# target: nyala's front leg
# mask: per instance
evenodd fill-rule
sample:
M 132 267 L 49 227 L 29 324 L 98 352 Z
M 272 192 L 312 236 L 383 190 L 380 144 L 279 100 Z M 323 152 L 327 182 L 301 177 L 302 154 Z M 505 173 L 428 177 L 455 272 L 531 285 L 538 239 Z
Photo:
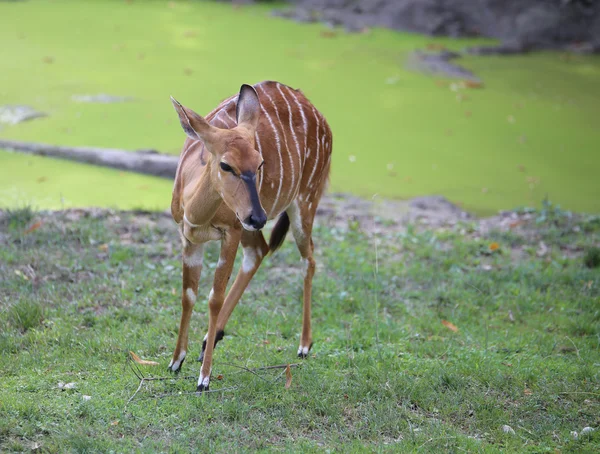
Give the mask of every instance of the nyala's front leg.
M 182 312 L 176 347 L 175 348 L 172 359 L 168 367 L 169 371 L 177 373 L 180 371 L 187 354 L 189 326 L 192 311 L 197 298 L 198 286 L 202 268 L 203 256 L 203 244 L 198 245 L 190 243 L 187 239 L 184 238 L 183 260 L 182 301 Z
M 213 288 L 210 293 L 209 300 L 209 322 L 203 361 L 197 387 L 197 391 L 201 392 L 209 389 L 210 377 L 212 365 L 212 359 L 216 336 L 217 321 L 224 301 L 227 284 L 231 274 L 241 235 L 241 230 L 232 228 L 225 233 L 221 242 L 220 262 L 221 266 L 217 267 L 214 279 Z

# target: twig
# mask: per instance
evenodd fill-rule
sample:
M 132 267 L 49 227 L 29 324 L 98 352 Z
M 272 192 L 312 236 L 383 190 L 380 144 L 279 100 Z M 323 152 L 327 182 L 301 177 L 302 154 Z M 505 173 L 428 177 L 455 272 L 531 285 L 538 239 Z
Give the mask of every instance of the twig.
M 196 391 L 192 392 L 184 392 L 170 393 L 160 394 L 148 396 L 148 398 L 160 398 L 177 396 L 182 395 L 198 395 L 223 392 L 236 390 L 240 388 L 236 386 L 236 387 L 223 388 L 210 390 L 199 392 Z
M 284 369 L 288 367 L 298 367 L 302 366 L 302 363 L 293 363 L 291 364 L 286 364 L 270 366 L 260 367 L 252 369 L 250 370 L 254 371 L 263 370 L 280 369 L 282 368 Z
M 573 340 L 568 336 L 565 337 L 573 344 L 573 345 L 576 351 L 578 357 L 580 361 L 581 359 L 580 355 L 579 350 Z
M 234 367 L 251 373 L 261 379 L 268 382 L 265 378 L 258 374 L 253 370 L 245 367 L 246 366 L 241 366 L 229 363 L 221 363 L 221 365 L 226 366 Z
M 139 385 L 135 392 L 134 393 L 129 399 L 126 404 L 126 406 L 131 402 L 140 390 L 142 387 L 144 383 L 145 379 L 142 378 L 140 381 Z
M 572 391 L 570 392 L 561 392 L 557 393 L 560 395 L 577 394 L 593 395 L 596 396 L 600 396 L 600 393 L 586 392 L 582 392 Z

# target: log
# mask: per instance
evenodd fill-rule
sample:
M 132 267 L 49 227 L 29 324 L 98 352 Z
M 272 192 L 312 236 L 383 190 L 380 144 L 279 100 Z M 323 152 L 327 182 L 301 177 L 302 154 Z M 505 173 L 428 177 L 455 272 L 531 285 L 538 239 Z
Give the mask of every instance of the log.
M 179 157 L 171 155 L 162 154 L 154 150 L 145 150 L 129 151 L 118 149 L 113 149 L 89 147 L 71 147 L 7 140 L 0 140 L 0 149 L 22 152 L 42 156 L 46 156 L 102 166 L 149 175 L 173 179 L 177 168 Z

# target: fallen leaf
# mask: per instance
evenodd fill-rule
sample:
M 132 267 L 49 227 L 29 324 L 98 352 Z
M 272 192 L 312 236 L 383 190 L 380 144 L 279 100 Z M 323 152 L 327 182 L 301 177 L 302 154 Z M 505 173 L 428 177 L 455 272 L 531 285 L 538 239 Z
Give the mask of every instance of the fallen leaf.
M 42 61 L 47 64 L 52 64 L 54 61 L 54 57 L 48 56 L 47 56 L 43 58 Z
M 97 247 L 101 251 L 107 251 L 109 248 L 108 244 L 104 243 L 106 244 L 103 244 Z
M 19 270 L 15 268 L 14 273 L 17 275 L 21 277 L 25 280 L 29 280 L 29 277 Z
M 119 420 L 116 420 L 111 422 L 111 426 L 115 426 L 119 424 Z
M 443 45 L 438 43 L 428 43 L 426 47 L 427 47 L 428 50 L 444 50 L 447 48 Z
M 38 221 L 29 227 L 24 233 L 27 234 L 32 232 L 38 229 L 43 225 L 42 221 Z
M 489 246 L 489 250 L 493 252 L 494 251 L 498 250 L 500 247 L 499 243 L 495 242 L 491 242 Z
M 87 401 L 91 400 L 91 396 L 87 395 L 82 395 L 83 400 Z
M 444 320 L 442 320 L 442 324 L 452 331 L 454 332 L 458 332 L 459 329 L 452 323 L 448 321 Z
M 189 68 L 185 68 L 184 70 L 184 74 L 188 76 L 192 75 L 193 74 L 193 70 Z
M 533 394 L 532 390 L 528 388 L 525 388 L 524 391 L 524 395 L 527 395 L 528 396 Z
M 137 363 L 143 365 L 150 365 L 154 366 L 159 365 L 159 363 L 154 361 L 150 361 L 141 359 L 139 356 L 134 353 L 135 352 L 130 351 L 131 358 Z
M 472 81 L 468 80 L 463 82 L 464 87 L 469 88 L 483 88 L 483 83 L 478 81 Z
M 292 381 L 292 377 L 290 365 L 288 364 L 285 371 L 286 377 L 286 381 L 285 388 L 288 389 L 290 388 Z
M 216 377 L 217 379 L 218 380 L 223 380 L 223 376 L 224 375 L 220 374 Z
M 325 31 L 321 31 L 320 36 L 326 38 L 332 38 L 336 36 L 336 32 L 328 30 L 323 30 Z
M 47 177 L 43 176 L 41 177 L 39 177 L 36 181 L 39 183 L 47 181 Z
M 76 384 L 74 382 L 68 383 L 59 382 L 58 384 L 58 388 L 62 390 L 67 389 L 71 389 L 75 388 Z

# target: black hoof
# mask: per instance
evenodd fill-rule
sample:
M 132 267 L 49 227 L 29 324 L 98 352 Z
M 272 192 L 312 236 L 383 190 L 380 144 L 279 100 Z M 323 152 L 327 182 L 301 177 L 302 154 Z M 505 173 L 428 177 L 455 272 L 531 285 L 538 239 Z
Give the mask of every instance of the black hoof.
M 197 388 L 196 392 L 201 393 L 204 391 L 209 391 L 209 385 L 205 385 L 201 384 L 197 386 Z
M 214 347 L 216 347 L 217 343 L 224 338 L 225 332 L 224 334 L 224 330 L 218 330 L 216 334 Z M 206 348 L 206 340 L 204 340 L 202 345 L 202 349 L 201 353 L 198 358 L 198 362 L 203 362 L 205 350 Z

